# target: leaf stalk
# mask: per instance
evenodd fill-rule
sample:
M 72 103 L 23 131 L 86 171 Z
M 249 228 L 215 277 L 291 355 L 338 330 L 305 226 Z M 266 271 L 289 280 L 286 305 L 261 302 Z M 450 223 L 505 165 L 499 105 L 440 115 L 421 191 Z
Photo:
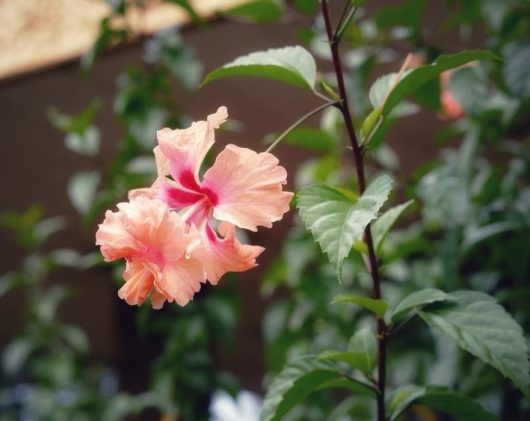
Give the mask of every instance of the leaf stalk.
M 297 120 L 276 138 L 271 145 L 267 148 L 265 152 L 270 152 L 293 130 L 308 119 L 319 112 L 330 106 L 337 105 L 339 101 L 329 101 L 310 111 Z

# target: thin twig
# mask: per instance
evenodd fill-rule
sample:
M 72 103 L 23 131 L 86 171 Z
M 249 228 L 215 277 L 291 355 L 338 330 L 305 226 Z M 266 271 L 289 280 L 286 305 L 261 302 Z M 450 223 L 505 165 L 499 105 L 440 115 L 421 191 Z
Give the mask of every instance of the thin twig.
M 337 29 L 335 32 L 334 36 L 336 37 L 339 31 L 344 25 L 345 20 L 347 20 L 347 16 L 351 10 L 353 6 L 351 0 L 345 0 L 344 6 L 340 17 L 337 25 Z
M 290 126 L 267 148 L 265 152 L 269 152 L 281 142 L 290 132 L 301 124 L 308 119 L 319 112 L 330 106 L 337 105 L 337 101 L 329 101 L 310 111 L 304 115 L 296 121 Z
M 339 41 L 342 37 L 342 36 L 357 10 L 356 6 L 352 6 L 349 12 L 337 28 L 334 35 L 337 41 Z
M 326 102 L 332 102 L 335 101 L 331 98 L 323 94 L 315 89 L 312 90 L 312 91 L 314 95 Z
M 327 3 L 327 0 L 322 0 L 321 5 L 322 11 L 332 55 L 333 64 L 336 76 L 340 99 L 341 99 L 339 107 L 343 115 L 346 128 L 352 147 L 356 170 L 360 194 L 364 192 L 366 188 L 366 184 L 363 161 L 363 148 L 358 142 L 348 101 L 341 61 L 338 48 L 340 39 L 337 36 L 337 32 L 333 32 L 330 16 Z M 376 317 L 377 327 L 378 356 L 377 401 L 377 405 L 378 421 L 386 421 L 385 393 L 386 381 L 386 344 L 387 328 L 383 317 Z M 380 300 L 381 296 L 380 280 L 378 264 L 371 232 L 370 225 L 368 225 L 365 231 L 365 240 L 368 250 L 368 257 L 369 269 L 372 279 L 372 297 Z

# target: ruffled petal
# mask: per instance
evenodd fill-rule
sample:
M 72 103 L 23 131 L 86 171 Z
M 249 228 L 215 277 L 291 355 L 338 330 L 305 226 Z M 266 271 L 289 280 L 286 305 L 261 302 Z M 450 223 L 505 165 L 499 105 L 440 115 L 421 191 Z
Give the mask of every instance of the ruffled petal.
M 130 305 L 139 305 L 143 304 L 152 288 L 154 279 L 156 275 L 156 268 L 145 262 L 127 262 L 127 268 L 123 275 L 126 283 L 118 290 L 118 296 Z
M 150 297 L 150 300 L 152 308 L 156 310 L 161 309 L 166 301 L 166 300 L 165 296 L 156 290 L 153 290 L 153 291 Z
M 161 177 L 170 175 L 170 162 L 168 158 L 163 154 L 160 148 L 160 146 L 156 146 L 153 150 L 154 155 L 158 174 Z M 166 130 L 171 130 L 169 129 L 163 129 Z
M 287 174 L 285 169 L 278 165 L 278 159 L 269 153 L 257 153 L 249 149 L 240 147 L 230 144 L 218 155 L 214 164 L 204 175 L 203 190 L 209 190 L 215 194 L 214 210 L 213 215 L 216 219 L 229 222 L 239 227 L 256 231 L 258 226 L 271 227 L 273 222 L 281 219 L 284 213 L 289 210 L 289 203 L 294 193 L 282 191 L 282 185 L 286 183 Z
M 179 260 L 177 264 L 166 265 L 161 277 L 157 278 L 154 283 L 154 286 L 158 292 L 164 296 L 167 301 L 171 302 L 175 301 L 178 305 L 182 306 L 186 305 L 201 288 L 201 284 L 205 282 L 205 275 L 202 263 L 198 258 L 194 257 Z
M 127 257 L 134 259 L 140 258 L 149 260 L 162 259 L 157 263 L 161 265 L 169 258 L 173 259 L 182 257 L 185 253 L 188 246 L 188 239 L 187 234 L 189 228 L 178 214 L 172 211 L 160 200 L 140 197 L 130 202 L 118 204 L 119 213 L 128 233 L 135 241 L 139 245 L 135 253 Z
M 119 212 L 114 212 L 107 210 L 105 214 L 105 218 L 102 224 L 100 224 L 96 235 L 96 245 L 100 246 L 100 249 L 105 261 L 111 261 L 127 257 L 135 253 L 140 248 L 133 236 L 131 236 L 126 227 L 122 216 Z
M 175 301 L 182 305 L 189 301 L 193 295 L 200 287 L 200 283 L 205 281 L 205 273 L 201 263 L 193 256 L 202 241 L 199 231 L 193 226 L 187 225 L 178 213 L 172 211 L 160 200 L 139 196 L 130 202 L 118 204 L 118 212 L 108 212 L 96 235 L 98 243 L 107 260 L 127 258 L 127 268 L 124 274 L 125 283 L 119 291 L 119 296 L 130 304 L 137 305 L 142 304 L 154 288 L 150 298 L 153 308 L 161 308 L 165 300 Z
M 216 285 L 224 273 L 229 272 L 242 272 L 257 266 L 256 259 L 265 249 L 259 246 L 246 245 L 239 242 L 235 234 L 235 226 L 226 222 L 222 222 L 218 227 L 221 237 L 219 237 L 213 228 L 207 223 L 201 231 L 203 235 L 203 243 L 202 247 L 198 248 L 196 254 L 203 264 L 206 272 L 206 276 L 211 284 Z
M 207 117 L 207 121 L 193 122 L 190 128 L 173 130 L 166 128 L 158 131 L 157 136 L 159 144 L 159 149 L 155 148 L 155 156 L 157 160 L 157 168 L 161 176 L 165 176 L 169 173 L 182 187 L 196 191 L 200 190 L 198 175 L 201 164 L 206 154 L 215 141 L 214 136 L 214 130 L 220 126 L 226 120 L 228 116 L 226 107 L 219 107 L 216 113 L 212 114 Z
M 161 194 L 160 194 L 162 187 L 162 178 L 160 177 L 155 180 L 155 182 L 149 187 L 133 189 L 128 192 L 128 196 L 129 202 L 139 198 L 156 199 L 160 199 Z

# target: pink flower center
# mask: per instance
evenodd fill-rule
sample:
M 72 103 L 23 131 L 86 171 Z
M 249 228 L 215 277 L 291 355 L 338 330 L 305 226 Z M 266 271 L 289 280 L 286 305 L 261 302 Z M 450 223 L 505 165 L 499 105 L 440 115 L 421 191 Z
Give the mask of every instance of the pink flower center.
M 218 205 L 218 198 L 217 194 L 207 187 L 203 187 L 199 184 L 197 182 L 191 170 L 186 170 L 182 172 L 178 180 L 182 186 L 198 194 L 206 196 L 211 204 L 212 207 Z
M 163 199 L 171 209 L 181 212 L 181 216 L 189 223 L 193 223 L 198 227 L 203 222 L 211 217 L 214 208 L 219 202 L 219 198 L 215 191 L 197 182 L 192 171 L 188 169 L 181 172 L 176 179 L 180 185 L 178 187 L 170 185 L 166 185 L 163 194 Z

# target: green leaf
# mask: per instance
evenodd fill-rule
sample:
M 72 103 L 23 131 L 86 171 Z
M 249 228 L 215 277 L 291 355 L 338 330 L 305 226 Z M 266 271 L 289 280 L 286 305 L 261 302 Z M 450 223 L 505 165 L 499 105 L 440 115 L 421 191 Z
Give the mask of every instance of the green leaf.
M 65 341 L 77 352 L 82 354 L 88 352 L 89 348 L 89 341 L 87 336 L 79 327 L 75 326 L 62 326 L 60 331 Z
M 299 358 L 286 366 L 282 371 L 273 381 L 269 387 L 263 403 L 262 410 L 260 416 L 260 421 L 273 421 L 280 420 L 296 405 L 304 400 L 307 396 L 316 391 L 326 388 L 345 387 L 358 392 L 372 394 L 374 393 L 373 389 L 368 385 L 354 379 L 346 377 L 338 371 L 336 365 L 326 361 L 318 361 L 317 356 L 311 355 Z
M 377 351 L 376 350 L 376 339 L 373 330 L 367 327 L 359 330 L 353 335 L 348 344 L 348 351 L 357 355 L 361 358 L 361 362 L 358 368 L 366 374 L 371 374 L 375 368 Z
M 382 114 L 382 107 L 380 106 L 375 108 L 374 108 L 364 120 L 361 127 L 361 143 L 364 145 L 368 145 L 372 139 L 374 134 L 381 125 L 383 121 Z
M 103 413 L 102 419 L 109 420 L 113 420 L 126 419 L 128 415 L 134 412 L 135 406 L 135 399 L 137 398 L 123 392 L 120 392 L 114 396 L 109 401 Z
M 375 109 L 384 105 L 387 97 L 394 86 L 409 73 L 413 70 L 409 70 L 401 75 L 398 73 L 393 72 L 380 77 L 374 82 L 370 88 L 369 93 L 369 99 L 372 106 Z
M 374 240 L 374 245 L 377 254 L 382 244 L 384 239 L 389 231 L 403 212 L 413 203 L 413 199 L 407 202 L 394 207 L 388 210 L 384 213 L 373 223 L 372 228 L 372 233 Z
M 372 373 L 375 367 L 376 361 L 376 341 L 374 333 L 370 328 L 365 328 L 357 331 L 350 340 L 347 351 L 333 351 L 329 350 L 323 352 L 317 357 L 321 360 L 329 360 L 333 361 L 344 362 L 355 368 L 368 375 Z
M 35 240 L 38 245 L 43 243 L 56 233 L 64 229 L 67 225 L 67 221 L 65 217 L 55 216 L 57 217 L 46 218 L 36 224 L 33 229 L 33 233 Z
M 239 17 L 244 18 L 253 22 L 263 23 L 266 22 L 275 22 L 282 16 L 282 3 L 278 0 L 252 0 L 254 1 L 247 2 L 232 8 L 224 12 L 224 14 L 233 17 Z
M 496 222 L 482 226 L 477 227 L 475 226 L 465 226 L 464 237 L 461 246 L 463 251 L 466 251 L 480 242 L 491 238 L 505 232 L 515 230 L 519 228 L 517 224 L 512 220 Z
M 324 90 L 328 95 L 330 98 L 336 101 L 340 101 L 340 97 L 336 90 L 329 85 L 326 81 L 327 80 L 322 79 L 320 82 L 321 85 Z
M 316 64 L 314 58 L 307 50 L 300 46 L 291 46 L 252 53 L 240 57 L 233 61 L 209 73 L 202 82 L 201 86 L 221 78 L 237 76 L 253 76 L 271 79 L 308 89 L 313 89 L 316 81 Z
M 431 288 L 427 288 L 407 296 L 402 300 L 392 312 L 391 317 L 392 322 L 398 321 L 408 314 L 408 313 L 421 307 L 432 303 L 446 301 L 451 299 L 448 294 L 440 290 Z
M 298 10 L 304 13 L 309 15 L 313 15 L 317 12 L 319 5 L 319 0 L 295 0 L 294 4 Z
M 102 263 L 103 263 L 103 258 L 100 252 L 92 252 L 84 255 L 80 258 L 78 266 L 81 270 L 85 270 L 93 267 Z
M 420 404 L 428 406 L 436 410 L 453 416 L 462 421 L 473 421 L 477 420 L 486 421 L 494 421 L 499 419 L 490 412 L 486 410 L 478 403 L 464 395 L 448 389 L 433 387 L 421 387 L 412 385 L 408 385 L 399 388 L 395 391 L 389 404 L 390 416 L 390 421 L 396 421 L 414 404 Z
M 416 402 L 430 407 L 444 413 L 457 417 L 458 420 L 467 421 L 497 421 L 498 417 L 486 410 L 479 404 L 466 396 L 453 391 L 434 388 L 428 388 L 425 394 L 417 399 Z
M 158 32 L 144 44 L 144 60 L 154 66 L 161 65 L 169 70 L 182 84 L 187 90 L 195 90 L 200 82 L 202 75 L 202 64 L 197 60 L 194 50 L 184 43 L 180 34 L 177 28 L 173 27 Z
M 53 322 L 60 304 L 68 296 L 67 290 L 64 286 L 56 285 L 52 287 L 37 299 L 32 307 L 36 317 L 40 323 L 49 324 Z
M 0 276 L 0 298 L 5 294 L 9 292 L 12 288 L 16 286 L 16 274 L 12 272 L 8 272 Z
M 530 365 L 528 359 L 528 348 L 522 329 L 517 323 L 494 298 L 483 293 L 472 291 L 457 291 L 446 295 L 450 297 L 450 303 L 429 306 L 419 310 L 419 314 L 431 327 L 436 328 L 446 335 L 452 338 L 459 346 L 497 369 L 505 376 L 512 380 L 523 393 L 527 393 L 530 380 Z
M 380 317 L 384 316 L 388 307 L 386 302 L 381 299 L 375 299 L 368 297 L 350 294 L 341 294 L 336 296 L 332 302 L 332 304 L 339 303 L 352 303 L 360 306 L 371 311 Z
M 418 103 L 422 106 L 434 110 L 439 111 L 441 108 L 441 91 L 440 78 L 434 78 L 424 84 L 413 93 L 412 99 Z
M 93 126 L 88 128 L 82 134 L 76 133 L 70 133 L 66 135 L 65 140 L 65 146 L 70 150 L 74 152 L 78 153 L 82 155 L 93 156 L 97 155 L 99 150 L 100 140 L 100 132 L 98 128 Z
M 526 41 L 522 41 L 509 44 L 506 48 L 504 55 L 506 59 L 504 70 L 504 81 L 512 93 L 519 98 L 524 100 L 530 97 L 530 75 L 528 69 L 528 64 L 530 61 L 530 42 Z
M 77 267 L 82 256 L 76 250 L 70 249 L 56 249 L 51 251 L 49 256 L 51 260 L 54 264 L 58 266 L 71 267 Z
M 132 159 L 128 162 L 125 168 L 127 172 L 138 174 L 143 174 L 151 176 L 156 176 L 156 162 L 154 156 L 143 156 L 143 155 Z
M 73 175 L 68 184 L 67 189 L 68 195 L 72 204 L 80 213 L 85 214 L 91 209 L 97 190 L 100 180 L 100 176 L 98 172 L 92 171 L 88 171 L 86 172 L 79 172 Z
M 392 392 L 388 407 L 390 415 L 389 420 L 394 421 L 398 420 L 401 415 L 408 409 L 415 400 L 425 394 L 426 388 L 413 385 L 406 385 L 400 387 Z
M 99 152 L 100 138 L 100 130 L 92 124 L 98 112 L 101 107 L 102 103 L 99 99 L 94 99 L 82 111 L 75 115 L 70 115 L 63 113 L 56 108 L 52 107 L 47 110 L 48 119 L 53 126 L 66 133 L 65 140 L 65 146 L 70 150 L 82 155 L 95 156 Z
M 20 371 L 33 350 L 34 346 L 32 342 L 25 338 L 18 338 L 11 342 L 4 350 L 2 356 L 2 365 L 6 374 L 13 375 Z
M 351 396 L 334 405 L 326 415 L 326 421 L 330 421 L 361 420 L 366 421 L 375 419 L 373 400 L 369 397 L 364 396 L 362 397 L 355 395 L 356 396 Z M 351 418 L 354 413 L 355 418 Z
M 436 61 L 431 64 L 418 67 L 408 73 L 397 83 L 388 96 L 384 104 L 382 114 L 385 118 L 398 103 L 418 90 L 421 86 L 438 77 L 442 72 L 459 67 L 474 60 L 493 59 L 499 59 L 494 53 L 484 50 L 473 50 L 461 52 L 453 55 L 442 55 L 438 57 Z
M 42 206 L 38 205 L 33 205 L 25 211 L 20 213 L 14 212 L 4 212 L 0 213 L 0 225 L 14 231 L 16 235 L 17 242 L 27 249 L 35 248 L 40 246 L 54 234 L 63 229 L 66 225 L 66 219 L 62 217 L 55 217 L 42 219 L 44 212 Z
M 71 133 L 73 132 L 81 134 L 82 133 L 93 125 L 93 122 L 98 112 L 102 106 L 102 100 L 95 98 L 81 111 L 75 115 L 70 115 L 63 113 L 54 107 L 50 107 L 47 111 L 48 118 L 51 124 L 58 129 L 66 133 Z
M 356 368 L 364 372 L 366 369 L 366 363 L 363 357 L 356 353 L 345 351 L 338 351 L 328 350 L 323 352 L 318 355 L 318 359 L 324 361 L 331 361 L 344 362 L 350 365 L 351 367 Z
M 303 221 L 323 250 L 328 256 L 331 263 L 335 266 L 340 281 L 343 261 L 349 254 L 354 243 L 361 240 L 365 229 L 370 222 L 377 217 L 378 212 L 390 193 L 392 181 L 388 176 L 382 175 L 372 182 L 357 202 L 338 190 L 324 185 L 316 185 L 305 188 L 298 194 L 297 206 Z

